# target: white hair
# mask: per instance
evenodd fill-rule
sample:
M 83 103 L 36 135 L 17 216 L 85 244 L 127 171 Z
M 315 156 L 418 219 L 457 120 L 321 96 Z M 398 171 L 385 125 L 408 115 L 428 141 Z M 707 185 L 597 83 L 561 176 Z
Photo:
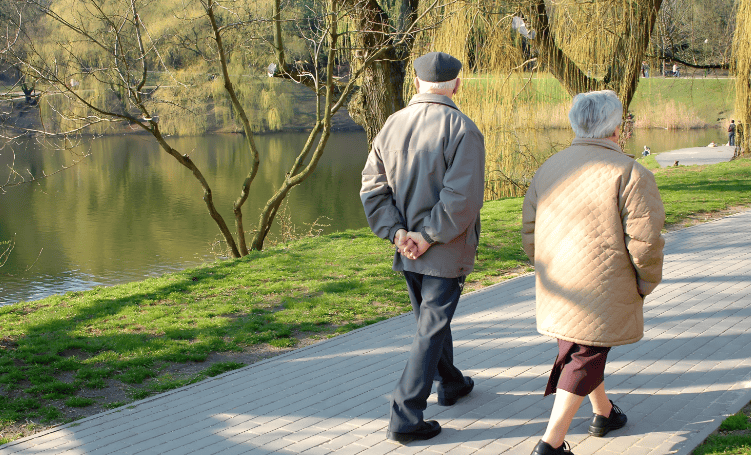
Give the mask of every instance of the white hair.
M 457 82 L 457 78 L 448 81 L 438 82 L 434 82 L 424 81 L 418 78 L 419 82 L 419 93 L 425 93 L 432 90 L 435 91 L 439 91 L 448 90 L 452 91 L 455 89 Z
M 617 128 L 622 122 L 623 105 L 613 90 L 603 90 L 577 94 L 574 98 L 569 115 L 571 126 L 578 138 L 606 138 L 612 136 Z

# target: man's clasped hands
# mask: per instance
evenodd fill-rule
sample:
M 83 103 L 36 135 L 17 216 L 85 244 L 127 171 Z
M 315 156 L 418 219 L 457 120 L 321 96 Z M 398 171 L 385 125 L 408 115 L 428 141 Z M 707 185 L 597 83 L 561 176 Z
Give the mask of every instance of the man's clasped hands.
M 394 236 L 394 243 L 397 249 L 397 251 L 405 257 L 413 260 L 419 257 L 431 246 L 420 232 L 409 232 L 404 229 L 399 229 Z

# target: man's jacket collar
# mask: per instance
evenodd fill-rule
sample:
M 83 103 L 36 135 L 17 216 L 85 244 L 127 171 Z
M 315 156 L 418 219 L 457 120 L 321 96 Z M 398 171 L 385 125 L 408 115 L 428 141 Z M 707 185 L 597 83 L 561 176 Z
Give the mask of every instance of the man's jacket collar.
M 450 107 L 454 109 L 459 110 L 459 109 L 449 96 L 427 93 L 420 93 L 413 96 L 409 103 L 410 106 L 419 103 L 425 103 L 442 104 Z
M 592 138 L 580 138 L 576 137 L 572 142 L 572 146 L 583 145 L 595 145 L 601 147 L 607 148 L 617 152 L 622 153 L 634 159 L 634 155 L 631 155 L 624 152 L 619 145 L 608 139 L 600 138 L 602 139 Z

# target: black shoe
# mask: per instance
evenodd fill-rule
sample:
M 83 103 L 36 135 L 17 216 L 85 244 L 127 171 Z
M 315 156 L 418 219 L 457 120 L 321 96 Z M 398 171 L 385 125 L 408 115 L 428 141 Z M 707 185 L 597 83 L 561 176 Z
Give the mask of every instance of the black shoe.
M 442 406 L 450 406 L 456 403 L 458 399 L 467 395 L 473 390 L 474 384 L 473 379 L 465 375 L 464 380 L 464 385 L 457 389 L 449 387 L 445 387 L 439 384 L 437 390 L 438 400 L 438 404 Z
M 438 422 L 434 420 L 423 421 L 417 429 L 410 432 L 405 432 L 401 433 L 397 432 L 387 431 L 387 439 L 400 442 L 404 442 L 412 440 L 425 440 L 430 439 L 436 436 L 441 432 L 441 428 Z
M 533 450 L 532 455 L 574 455 L 571 451 L 568 443 L 564 441 L 562 445 L 558 448 L 554 448 L 549 444 L 541 440 L 540 440 Z
M 609 417 L 596 414 L 593 416 L 591 424 L 588 431 L 590 435 L 598 437 L 604 437 L 609 431 L 621 428 L 627 423 L 627 416 L 611 401 L 612 409 Z

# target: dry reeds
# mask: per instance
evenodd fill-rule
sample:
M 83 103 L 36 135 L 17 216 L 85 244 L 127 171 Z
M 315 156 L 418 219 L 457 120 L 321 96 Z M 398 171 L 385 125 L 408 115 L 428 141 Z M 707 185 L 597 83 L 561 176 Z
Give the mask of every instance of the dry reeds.
M 699 115 L 696 109 L 679 102 L 672 100 L 666 100 L 658 96 L 653 102 L 646 106 L 644 110 L 635 115 L 634 124 L 634 128 L 656 128 L 673 130 L 674 129 L 689 129 L 704 128 L 708 125 Z

